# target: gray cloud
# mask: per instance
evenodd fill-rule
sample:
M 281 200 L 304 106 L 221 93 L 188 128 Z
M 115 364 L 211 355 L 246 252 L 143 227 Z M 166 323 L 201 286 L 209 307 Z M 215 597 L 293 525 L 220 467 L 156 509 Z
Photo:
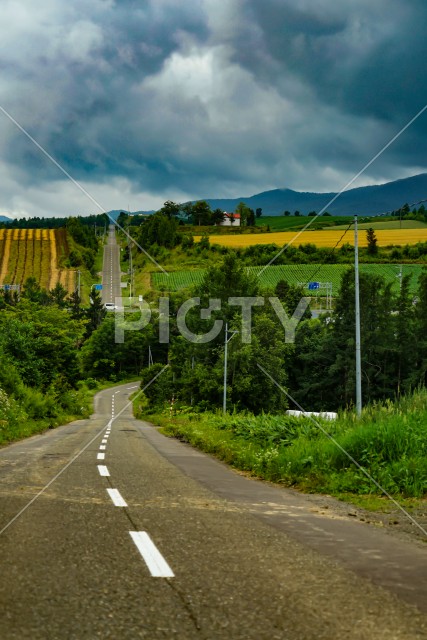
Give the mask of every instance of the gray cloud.
M 289 187 L 304 190 L 339 190 L 427 101 L 427 87 L 422 68 L 427 46 L 423 31 L 427 9 L 420 1 L 388 0 L 311 1 L 271 0 L 211 0 L 91 1 L 44 0 L 36 4 L 26 0 L 3 3 L 0 45 L 0 103 L 76 178 L 117 204 L 119 183 L 136 208 L 150 208 L 170 197 L 187 198 L 249 195 L 268 188 Z M 0 117 L 2 210 L 30 214 L 48 206 L 48 213 L 70 213 L 79 203 L 63 185 L 63 177 L 6 118 Z M 424 147 L 419 142 L 427 127 L 426 114 L 373 166 L 359 184 L 388 180 L 426 170 Z M 46 191 L 59 197 L 46 198 Z

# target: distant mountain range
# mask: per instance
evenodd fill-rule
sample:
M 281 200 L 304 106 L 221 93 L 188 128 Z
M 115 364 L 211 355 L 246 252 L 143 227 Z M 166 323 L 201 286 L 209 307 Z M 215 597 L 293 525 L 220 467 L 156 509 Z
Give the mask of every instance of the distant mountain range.
M 224 199 L 206 198 L 212 209 L 218 208 L 229 212 L 234 211 L 239 202 L 243 202 L 253 209 L 261 208 L 264 215 L 282 215 L 286 209 L 293 214 L 296 210 L 305 215 L 312 211 L 318 212 L 325 208 L 330 213 L 336 215 L 377 215 L 399 209 L 406 203 L 411 205 L 427 198 L 427 172 L 409 178 L 401 179 L 380 185 L 368 186 L 351 189 L 339 195 L 333 203 L 329 204 L 337 194 L 333 192 L 328 193 L 300 192 L 285 188 L 267 191 L 248 197 L 230 198 Z M 153 210 L 131 212 L 131 215 L 145 215 L 154 213 Z M 122 209 L 107 212 L 116 221 Z M 11 222 L 10 218 L 0 215 L 0 222 Z
M 415 176 L 390 182 L 382 185 L 368 186 L 351 189 L 343 193 L 330 206 L 329 203 L 337 193 L 322 193 L 300 192 L 289 189 L 277 189 L 264 192 L 248 197 L 229 199 L 206 199 L 212 209 L 220 208 L 225 211 L 234 211 L 239 202 L 243 202 L 253 209 L 262 208 L 263 215 L 282 215 L 286 209 L 293 213 L 296 209 L 302 214 L 307 214 L 312 211 L 318 212 L 326 206 L 328 212 L 334 215 L 376 215 L 398 209 L 406 203 L 411 204 L 427 198 L 427 174 L 423 173 Z

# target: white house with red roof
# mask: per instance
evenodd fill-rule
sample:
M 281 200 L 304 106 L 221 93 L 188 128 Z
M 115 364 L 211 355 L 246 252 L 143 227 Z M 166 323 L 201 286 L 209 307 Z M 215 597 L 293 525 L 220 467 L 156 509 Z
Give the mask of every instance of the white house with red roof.
M 240 218 L 240 214 L 224 212 L 224 218 L 222 222 L 220 222 L 220 226 L 231 226 L 235 227 L 240 226 L 241 221 Z

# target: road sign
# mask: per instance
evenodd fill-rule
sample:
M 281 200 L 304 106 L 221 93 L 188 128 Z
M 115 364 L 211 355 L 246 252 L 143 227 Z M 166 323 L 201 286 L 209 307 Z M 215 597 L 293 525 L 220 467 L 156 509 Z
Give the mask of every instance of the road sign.
M 100 291 L 102 290 L 103 286 L 102 284 L 94 284 L 93 287 L 95 290 Z
M 320 283 L 318 282 L 309 282 L 308 285 L 308 289 L 311 290 L 318 290 L 320 287 Z

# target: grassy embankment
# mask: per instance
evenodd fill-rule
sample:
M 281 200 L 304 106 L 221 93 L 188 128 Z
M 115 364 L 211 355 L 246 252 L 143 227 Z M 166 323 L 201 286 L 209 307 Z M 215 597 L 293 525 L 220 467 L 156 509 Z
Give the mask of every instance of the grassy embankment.
M 0 388 L 0 446 L 15 441 L 28 437 L 76 419 L 88 418 L 92 412 L 92 401 L 94 394 L 104 387 L 95 384 L 89 385 L 82 382 L 76 390 L 66 390 L 61 397 L 63 407 L 59 408 L 53 396 L 44 396 L 40 391 L 26 387 L 21 388 L 17 393 L 17 397 L 7 397 Z
M 324 432 L 308 418 L 295 418 L 283 415 L 264 415 L 256 416 L 240 414 L 226 416 L 210 413 L 197 414 L 187 409 L 172 416 L 167 412 L 147 417 L 153 423 L 162 426 L 166 435 L 175 437 L 219 458 L 234 467 L 257 477 L 310 492 L 334 495 L 368 507 L 379 508 L 381 492 Z M 385 489 L 394 496 L 411 501 L 422 498 L 427 491 L 427 390 L 423 390 L 396 403 L 387 402 L 365 409 L 359 422 L 352 412 L 343 412 L 335 422 L 320 421 L 321 427 Z
M 7 397 L 0 388 L 0 446 L 32 436 L 75 420 L 89 418 L 93 411 L 93 398 L 100 391 L 110 387 L 137 381 L 138 378 L 132 377 L 127 379 L 115 382 L 107 381 L 86 380 L 78 383 L 78 389 L 67 389 L 61 396 L 61 403 L 68 408 L 59 408 L 54 398 L 45 396 L 37 390 L 26 387 L 20 390 L 18 399 Z

